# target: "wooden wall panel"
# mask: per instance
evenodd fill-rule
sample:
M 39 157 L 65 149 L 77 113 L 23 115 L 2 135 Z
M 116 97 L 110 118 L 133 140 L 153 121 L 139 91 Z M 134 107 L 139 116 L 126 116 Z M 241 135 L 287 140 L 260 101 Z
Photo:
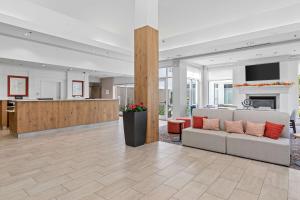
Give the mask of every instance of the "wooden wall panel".
M 1 100 L 0 103 L 0 129 L 2 129 L 8 126 L 8 116 L 6 111 L 7 109 L 7 100 Z
M 147 130 L 146 143 L 155 142 L 159 140 L 158 126 L 159 118 L 159 107 L 158 74 L 158 31 L 150 26 L 146 26 L 135 30 L 135 102 L 138 103 L 142 102 L 146 105 L 148 109 L 147 116 Z
M 68 127 L 72 126 L 92 124 L 101 122 L 118 120 L 118 100 L 70 100 L 66 101 L 16 101 L 15 113 L 12 115 L 11 119 L 14 124 L 11 130 L 14 133 L 20 134 L 22 133 L 38 131 L 51 129 Z

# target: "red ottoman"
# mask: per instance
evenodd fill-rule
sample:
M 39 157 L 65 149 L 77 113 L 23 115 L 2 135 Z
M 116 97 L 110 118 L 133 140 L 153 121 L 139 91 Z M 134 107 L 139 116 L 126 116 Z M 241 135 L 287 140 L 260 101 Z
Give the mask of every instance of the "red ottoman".
M 178 117 L 180 118 L 176 118 L 176 120 L 184 120 L 185 121 L 184 125 L 184 129 L 185 128 L 191 127 L 191 118 L 185 117 Z
M 168 133 L 179 134 L 180 134 L 180 124 L 176 123 L 173 123 L 169 121 L 168 124 Z M 182 128 L 187 128 L 191 126 L 191 120 L 190 118 L 180 117 L 181 118 L 176 118 L 176 120 L 181 120 L 185 121 L 184 125 L 183 125 L 184 127 Z

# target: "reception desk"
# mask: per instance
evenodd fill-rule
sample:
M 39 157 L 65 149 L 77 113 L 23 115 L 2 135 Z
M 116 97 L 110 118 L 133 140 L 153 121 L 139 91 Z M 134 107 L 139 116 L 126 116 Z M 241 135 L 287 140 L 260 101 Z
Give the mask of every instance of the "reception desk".
M 118 120 L 118 110 L 119 112 L 118 100 L 100 99 L 89 99 L 87 100 L 56 100 L 52 101 L 27 100 L 19 100 L 15 101 L 15 108 L 13 111 L 9 111 L 9 127 L 12 133 L 17 136 L 20 134 L 24 134 L 29 132 L 33 132 L 74 126 L 83 125 L 94 124 L 103 122 Z

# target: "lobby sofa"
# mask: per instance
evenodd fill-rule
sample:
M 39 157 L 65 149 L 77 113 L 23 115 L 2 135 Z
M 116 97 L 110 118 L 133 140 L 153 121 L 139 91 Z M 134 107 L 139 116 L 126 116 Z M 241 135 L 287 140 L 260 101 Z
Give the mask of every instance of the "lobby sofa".
M 290 151 L 289 128 L 289 115 L 286 113 L 274 111 L 265 111 L 243 110 L 213 109 L 194 109 L 193 116 L 205 116 L 209 118 L 216 118 L 220 119 L 220 131 L 189 128 L 183 130 L 182 139 L 182 144 L 186 146 L 193 147 L 216 152 L 238 156 L 246 158 L 278 164 L 288 166 L 290 165 Z M 243 120 L 244 122 L 249 121 L 259 123 L 264 123 L 267 121 L 286 125 L 281 136 L 278 140 L 271 139 L 266 137 L 257 137 L 244 134 L 227 133 L 225 130 L 224 124 L 224 120 L 233 121 Z

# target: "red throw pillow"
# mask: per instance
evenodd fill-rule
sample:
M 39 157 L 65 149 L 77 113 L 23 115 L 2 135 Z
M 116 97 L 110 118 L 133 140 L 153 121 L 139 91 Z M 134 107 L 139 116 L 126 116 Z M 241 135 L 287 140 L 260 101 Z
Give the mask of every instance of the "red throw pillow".
M 278 139 L 280 137 L 285 126 L 286 125 L 272 123 L 267 121 L 265 127 L 265 131 L 264 136 L 272 139 Z
M 197 128 L 202 129 L 203 127 L 203 119 L 208 117 L 197 116 L 193 116 L 193 128 Z

